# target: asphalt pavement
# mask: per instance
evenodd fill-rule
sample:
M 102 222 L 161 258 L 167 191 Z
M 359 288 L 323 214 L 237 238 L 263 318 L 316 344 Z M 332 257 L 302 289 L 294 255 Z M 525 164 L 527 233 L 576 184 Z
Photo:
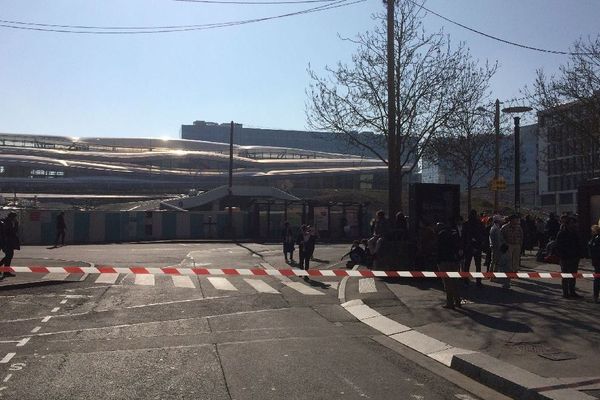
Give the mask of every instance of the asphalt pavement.
M 578 280 L 579 300 L 563 299 L 559 280 L 515 279 L 509 292 L 496 283 L 484 280 L 483 285 L 460 283 L 465 302 L 458 310 L 443 309 L 444 293 L 439 279 L 416 279 L 260 276 L 168 276 L 145 274 L 49 274 L 20 274 L 0 282 L 2 312 L 0 330 L 0 396 L 7 398 L 98 398 L 98 392 L 117 399 L 152 398 L 421 398 L 444 399 L 504 398 L 499 392 L 513 398 L 591 399 L 600 397 L 600 365 L 597 360 L 600 337 L 599 306 L 591 300 L 591 280 Z M 283 262 L 280 245 L 216 243 L 165 243 L 92 246 L 26 247 L 15 257 L 14 266 L 71 266 L 245 268 L 278 269 L 291 267 Z M 311 268 L 324 269 L 344 268 L 347 245 L 319 245 Z M 530 254 L 522 258 L 522 271 L 557 271 L 559 266 L 537 263 Z M 583 260 L 581 270 L 591 272 L 590 262 Z
M 358 319 L 340 304 L 341 280 L 335 277 L 310 278 L 262 276 L 165 276 L 122 274 L 21 274 L 0 282 L 0 397 L 13 399 L 365 399 L 501 399 L 505 397 L 407 348 L 396 348 L 384 334 Z M 283 268 L 279 245 L 195 243 L 163 243 L 92 246 L 67 246 L 59 248 L 24 247 L 12 263 L 16 266 L 115 266 L 233 268 Z M 347 246 L 318 246 L 314 268 L 336 268 Z

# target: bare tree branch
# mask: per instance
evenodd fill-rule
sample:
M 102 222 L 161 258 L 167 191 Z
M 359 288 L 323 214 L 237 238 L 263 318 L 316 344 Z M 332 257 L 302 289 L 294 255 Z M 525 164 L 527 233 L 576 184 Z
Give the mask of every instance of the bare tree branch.
M 308 125 L 314 129 L 331 132 L 352 144 L 364 148 L 376 157 L 390 165 L 389 187 L 401 185 L 403 177 L 412 173 L 418 165 L 430 142 L 450 121 L 482 86 L 487 88 L 487 83 L 497 67 L 479 67 L 464 44 L 452 45 L 448 36 L 442 31 L 433 34 L 425 32 L 422 22 L 425 12 L 419 5 L 412 2 L 397 2 L 395 24 L 395 56 L 394 64 L 396 95 L 396 129 L 394 142 L 388 133 L 387 74 L 387 42 L 386 17 L 382 13 L 372 17 L 377 24 L 372 30 L 359 34 L 353 39 L 341 38 L 358 46 L 349 65 L 338 63 L 335 68 L 326 67 L 324 76 L 319 75 L 309 64 L 308 72 L 312 82 L 308 88 L 306 110 Z M 396 141 L 398 148 L 389 152 L 383 150 Z M 374 132 L 368 143 L 364 131 Z M 393 163 L 386 159 L 390 153 L 395 157 Z M 391 165 L 400 166 L 396 172 Z

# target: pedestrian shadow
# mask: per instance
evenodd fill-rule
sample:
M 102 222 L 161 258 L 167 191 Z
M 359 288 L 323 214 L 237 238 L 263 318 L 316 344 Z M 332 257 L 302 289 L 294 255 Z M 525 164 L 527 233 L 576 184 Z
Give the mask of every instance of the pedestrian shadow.
M 405 286 L 409 286 L 423 291 L 430 290 L 443 290 L 443 284 L 440 278 L 406 278 L 386 277 L 384 278 L 380 278 L 384 283 Z
M 316 287 L 318 287 L 323 289 L 327 289 L 331 288 L 331 285 L 318 281 L 311 279 L 310 278 L 305 276 L 303 279 L 303 280 L 311 286 Z
M 496 317 L 476 311 L 465 307 L 456 310 L 467 317 L 468 317 L 478 324 L 495 330 L 504 331 L 514 333 L 528 333 L 533 331 L 527 324 Z
M 331 262 L 328 260 L 324 260 L 316 258 L 311 258 L 311 262 L 312 261 L 319 263 L 323 263 L 327 264 Z

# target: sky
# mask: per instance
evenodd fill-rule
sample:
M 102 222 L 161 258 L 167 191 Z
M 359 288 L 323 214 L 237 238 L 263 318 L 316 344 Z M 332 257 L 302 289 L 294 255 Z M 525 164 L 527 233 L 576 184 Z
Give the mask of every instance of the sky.
M 372 29 L 377 23 L 370 17 L 386 8 L 381 0 L 369 0 L 340 8 L 243 25 L 170 33 L 134 35 L 105 35 L 71 34 L 0 28 L 0 133 L 46 134 L 79 137 L 150 137 L 179 138 L 181 125 L 198 120 L 217 122 L 235 121 L 249 127 L 307 130 L 305 107 L 310 80 L 307 66 L 321 72 L 325 66 L 349 61 L 355 48 L 351 42 L 339 40 Z M 140 27 L 209 24 L 281 15 L 318 6 L 323 3 L 270 5 L 213 4 L 167 0 L 0 0 L 0 20 L 63 25 Z M 600 0 L 426 0 L 426 7 L 464 25 L 507 40 L 551 50 L 567 50 L 578 37 L 597 36 L 600 30 Z M 425 30 L 434 32 L 444 29 L 454 42 L 464 42 L 475 59 L 499 63 L 499 69 L 491 84 L 491 96 L 502 100 L 522 97 L 523 86 L 533 84 L 536 69 L 542 68 L 551 73 L 568 60 L 568 56 L 531 51 L 501 43 L 463 29 L 430 14 L 424 18 Z

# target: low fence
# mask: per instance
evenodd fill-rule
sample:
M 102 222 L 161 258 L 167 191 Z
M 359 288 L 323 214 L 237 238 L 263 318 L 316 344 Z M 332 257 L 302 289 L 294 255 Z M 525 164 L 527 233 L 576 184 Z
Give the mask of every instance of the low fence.
M 227 211 L 212 211 L 190 212 L 166 211 L 125 211 L 121 212 L 64 210 L 66 227 L 65 243 L 72 244 L 129 242 L 137 241 L 230 239 L 229 226 L 229 215 Z M 266 240 L 280 240 L 282 226 L 284 221 L 284 214 L 275 212 L 268 215 L 260 211 L 237 211 L 232 214 L 234 237 L 239 239 Z M 17 210 L 20 227 L 20 242 L 25 245 L 54 245 L 56 238 L 56 223 L 60 210 Z M 319 232 L 322 240 L 342 240 L 349 241 L 356 238 L 368 236 L 368 232 L 361 232 L 357 226 L 344 230 L 341 224 L 341 216 L 333 214 L 326 230 Z M 299 228 L 301 221 L 299 217 L 290 219 L 294 232 Z M 1 219 L 10 211 L 2 209 L 0 215 Z M 362 224 L 363 230 L 368 226 L 365 218 Z
M 223 239 L 228 237 L 229 217 L 228 212 L 182 212 L 160 211 L 134 212 L 72 211 L 65 211 L 66 233 L 65 242 L 72 244 L 101 243 L 140 241 L 210 239 Z M 56 235 L 56 219 L 61 211 L 47 210 L 19 210 L 19 217 L 21 242 L 26 245 L 50 245 L 55 243 Z M 233 228 L 237 237 L 248 237 L 249 217 L 247 213 L 237 211 L 233 216 Z

